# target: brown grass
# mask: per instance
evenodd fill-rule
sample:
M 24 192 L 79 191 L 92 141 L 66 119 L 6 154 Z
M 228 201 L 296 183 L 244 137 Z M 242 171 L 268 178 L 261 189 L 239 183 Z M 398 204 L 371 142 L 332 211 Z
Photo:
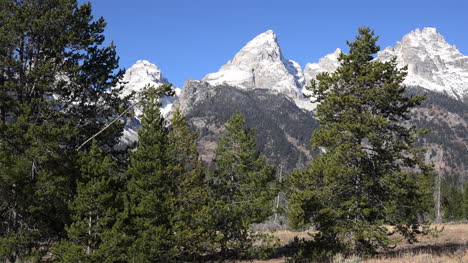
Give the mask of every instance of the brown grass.
M 400 243 L 399 246 L 392 251 L 385 253 L 383 253 L 377 257 L 365 260 L 362 262 L 375 263 L 398 263 L 407 262 L 424 263 L 453 262 L 468 263 L 468 224 L 450 224 L 448 225 L 438 225 L 437 228 L 443 228 L 443 231 L 436 237 L 427 236 L 421 237 L 419 243 L 415 244 Z
M 396 248 L 387 252 L 382 252 L 373 258 L 361 259 L 356 259 L 348 261 L 344 259 L 339 260 L 339 255 L 336 259 L 337 262 L 355 262 L 378 263 L 455 263 L 468 263 L 468 224 L 449 224 L 445 225 L 436 225 L 440 230 L 443 226 L 443 230 L 437 237 L 427 236 L 421 237 L 419 243 L 413 244 L 409 244 L 405 242 L 400 242 Z M 308 232 L 294 232 L 283 230 L 272 233 L 280 239 L 280 243 L 284 246 L 293 240 L 296 236 L 300 238 L 309 238 Z M 267 260 L 244 261 L 244 262 L 267 263 L 277 263 L 286 261 L 284 257 Z

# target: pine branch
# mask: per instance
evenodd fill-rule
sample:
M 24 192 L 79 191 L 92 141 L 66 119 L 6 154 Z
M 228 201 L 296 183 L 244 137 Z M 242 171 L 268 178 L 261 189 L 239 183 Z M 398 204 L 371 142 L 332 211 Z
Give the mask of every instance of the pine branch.
M 142 101 L 137 101 L 122 112 L 121 114 L 108 124 L 102 129 L 89 138 L 84 142 L 77 148 L 78 151 L 85 145 L 108 128 L 114 123 L 120 119 L 131 109 L 141 102 Z

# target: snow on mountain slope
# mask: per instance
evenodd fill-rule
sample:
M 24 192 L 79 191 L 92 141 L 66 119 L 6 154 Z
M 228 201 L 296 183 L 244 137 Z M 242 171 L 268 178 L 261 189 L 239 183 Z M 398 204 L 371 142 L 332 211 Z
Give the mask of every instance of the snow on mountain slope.
M 323 57 L 316 63 L 307 63 L 304 69 L 305 86 L 309 85 L 310 81 L 316 77 L 318 73 L 327 72 L 333 72 L 339 67 L 340 63 L 338 60 L 338 56 L 342 53 L 341 49 L 337 48 L 334 52 L 327 55 Z M 304 88 L 303 90 L 304 94 L 310 94 L 310 92 Z
M 284 58 L 274 31 L 268 30 L 247 43 L 233 58 L 220 68 L 218 72 L 207 74 L 202 80 L 214 86 L 221 85 L 229 85 L 244 89 L 262 89 L 275 93 L 285 95 L 294 101 L 298 107 L 308 110 L 312 110 L 316 107 L 303 97 L 301 93 L 310 94 L 304 87 L 320 72 L 332 72 L 339 67 L 338 55 L 342 52 L 339 48 L 322 58 L 316 63 L 308 63 L 303 71 L 298 63 Z M 408 64 L 408 75 L 404 83 L 411 86 L 419 86 L 437 92 L 446 94 L 461 101 L 468 100 L 468 57 L 460 53 L 455 46 L 448 44 L 435 28 L 425 28 L 421 30 L 417 29 L 404 36 L 402 40 L 393 47 L 388 47 L 384 50 L 379 52 L 376 59 L 386 61 L 396 55 L 398 66 L 402 67 Z M 121 96 L 140 91 L 148 84 L 158 86 L 164 83 L 168 83 L 157 66 L 145 60 L 138 60 L 125 74 L 124 79 L 126 83 Z M 127 122 L 124 139 L 133 142 L 137 137 L 136 131 L 139 126 L 138 118 Z M 165 117 L 169 116 L 174 102 L 181 90 L 175 87 L 176 97 L 172 98 L 163 98 L 161 111 Z M 138 116 L 141 112 L 141 108 L 136 108 L 132 116 Z
M 151 84 L 157 86 L 164 83 L 168 83 L 167 79 L 163 77 L 161 72 L 159 68 L 155 65 L 146 60 L 139 60 L 126 71 L 123 79 L 126 83 L 122 95 L 125 96 L 129 94 L 133 91 L 140 92 L 146 84 Z
M 122 97 L 127 96 L 133 92 L 137 93 L 143 90 L 148 85 L 152 85 L 156 87 L 169 82 L 163 76 L 160 69 L 155 65 L 145 60 L 138 60 L 135 64 L 126 71 L 123 78 L 125 84 L 121 94 Z M 126 120 L 123 138 L 121 139 L 121 143 L 127 145 L 137 140 L 138 136 L 137 131 L 140 127 L 139 117 L 142 112 L 141 106 L 137 106 L 130 111 L 133 117 Z M 175 97 L 165 97 L 161 98 L 161 112 L 164 117 L 168 117 L 171 113 L 173 104 L 180 93 L 180 89 L 176 87 L 173 87 L 176 93 Z M 135 98 L 133 102 L 137 102 Z
M 414 86 L 419 86 L 436 92 L 443 93 L 462 101 L 468 94 L 468 57 L 463 55 L 456 47 L 447 43 L 442 35 L 438 33 L 435 28 L 424 28 L 423 30 L 417 29 L 404 36 L 394 47 L 389 47 L 378 53 L 378 59 L 385 61 L 397 55 L 397 60 L 398 66 L 402 67 L 408 64 L 408 75 L 403 84 Z
M 126 96 L 133 92 L 141 92 L 146 85 L 152 85 L 156 87 L 161 86 L 159 85 L 170 83 L 163 76 L 160 69 L 155 65 L 146 60 L 138 60 L 133 66 L 126 71 L 122 81 L 126 82 L 124 89 L 122 91 L 122 96 Z M 165 97 L 160 100 L 162 104 L 161 109 L 163 116 L 167 116 L 170 112 L 172 108 L 172 105 L 175 99 L 180 93 L 180 89 L 176 87 L 173 87 L 176 93 L 176 97 Z M 141 113 L 138 108 L 136 117 Z
M 220 85 L 225 84 L 238 87 L 244 89 L 263 89 L 278 93 L 284 94 L 300 104 L 302 97 L 301 89 L 304 84 L 304 78 L 303 73 L 299 64 L 293 61 L 284 58 L 278 43 L 276 35 L 273 31 L 269 30 L 259 35 L 249 42 L 235 55 L 233 59 L 222 66 L 218 72 L 208 74 L 202 79 L 212 85 Z
M 409 86 L 418 86 L 433 91 L 446 94 L 458 100 L 462 101 L 468 99 L 468 57 L 461 54 L 456 47 L 451 45 L 446 42 L 443 36 L 439 34 L 435 28 L 424 28 L 423 30 L 417 29 L 404 36 L 394 47 L 388 47 L 378 53 L 376 59 L 383 61 L 387 61 L 391 58 L 396 56 L 398 67 L 408 66 L 408 75 L 403 83 Z M 333 72 L 339 65 L 338 56 L 342 50 L 338 49 L 333 53 L 327 55 L 320 59 L 318 63 L 309 63 L 305 66 L 304 71 L 305 82 L 307 86 L 311 79 L 315 78 L 318 73 L 323 72 Z M 309 92 L 304 89 L 304 93 Z

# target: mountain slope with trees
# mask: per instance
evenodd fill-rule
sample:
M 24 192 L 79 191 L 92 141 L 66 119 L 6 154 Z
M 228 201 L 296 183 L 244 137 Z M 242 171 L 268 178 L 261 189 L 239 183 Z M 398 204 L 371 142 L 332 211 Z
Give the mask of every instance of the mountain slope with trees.
M 294 101 L 289 98 L 279 94 L 270 93 L 263 90 L 244 90 L 225 85 L 217 86 L 212 86 L 202 81 L 188 80 L 185 85 L 174 107 L 179 107 L 186 117 L 192 128 L 199 132 L 200 138 L 198 145 L 202 159 L 208 163 L 212 160 L 217 141 L 223 130 L 223 125 L 235 111 L 239 111 L 246 119 L 247 125 L 255 131 L 257 144 L 256 149 L 262 152 L 271 163 L 282 164 L 286 170 L 303 167 L 311 160 L 312 156 L 309 145 L 310 135 L 317 126 L 314 115 L 297 107 Z

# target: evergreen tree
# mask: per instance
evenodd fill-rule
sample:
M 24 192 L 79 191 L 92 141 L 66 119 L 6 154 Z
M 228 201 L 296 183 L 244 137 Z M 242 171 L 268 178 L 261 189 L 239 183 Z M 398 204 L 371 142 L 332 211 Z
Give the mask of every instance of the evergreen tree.
M 443 180 L 442 179 L 441 192 L 442 197 L 441 204 L 443 212 L 443 218 L 447 221 L 456 221 L 461 220 L 465 217 L 464 204 L 463 206 L 464 198 L 464 194 L 460 188 L 459 184 L 454 185 L 449 183 L 447 179 Z
M 174 260 L 172 257 L 176 248 L 174 249 L 171 225 L 173 214 L 175 181 L 170 171 L 171 159 L 169 148 L 168 130 L 165 125 L 165 121 L 160 112 L 160 104 L 158 100 L 160 96 L 160 90 L 169 87 L 165 85 L 158 89 L 148 88 L 145 92 L 143 102 L 143 113 L 141 117 L 141 127 L 136 151 L 130 153 L 130 166 L 128 170 L 129 180 L 127 188 L 125 210 L 121 216 L 120 226 L 124 234 L 120 246 L 126 247 L 121 260 L 132 262 L 170 262 Z
M 397 69 L 395 57 L 388 62 L 374 61 L 374 55 L 379 49 L 374 31 L 368 28 L 359 28 L 359 33 L 354 42 L 347 42 L 349 46 L 349 54 L 340 54 L 339 59 L 341 66 L 333 73 L 322 73 L 317 76 L 317 81 L 312 81 L 308 88 L 319 103 L 316 114 L 321 127 L 313 133 L 312 144 L 314 150 L 322 150 L 320 154 L 305 171 L 293 173 L 290 177 L 290 213 L 291 221 L 297 226 L 313 223 L 318 231 L 314 241 L 325 246 L 331 253 L 343 250 L 361 254 L 373 253 L 380 247 L 387 248 L 390 243 L 388 225 L 392 226 L 410 242 L 416 241 L 416 235 L 427 232 L 428 222 L 424 220 L 424 215 L 431 205 L 432 195 L 432 169 L 422 161 L 421 155 L 423 150 L 414 146 L 418 132 L 415 127 L 403 124 L 409 117 L 410 110 L 424 100 L 424 96 L 407 97 L 402 82 L 406 74 L 405 69 Z
M 122 75 L 121 71 L 113 72 L 119 67 L 114 45 L 103 47 L 105 22 L 102 18 L 93 20 L 90 3 L 79 6 L 76 0 L 0 0 L 0 225 L 0 260 L 14 261 L 18 258 L 36 252 L 45 251 L 35 249 L 64 234 L 64 226 L 70 221 L 67 200 L 73 199 L 75 183 L 79 176 L 77 146 L 103 127 L 109 118 L 113 117 L 124 104 L 118 96 L 118 90 L 112 89 Z M 110 147 L 116 143 L 122 130 L 122 125 L 114 125 L 95 139 Z
M 464 186 L 463 199 L 463 206 L 464 216 L 465 220 L 468 219 L 468 182 L 465 182 Z
M 67 229 L 69 242 L 63 242 L 58 246 L 57 253 L 59 254 L 61 262 L 70 262 L 75 257 L 74 262 L 83 262 L 84 259 L 89 262 L 102 262 L 100 252 L 101 245 L 103 242 L 103 235 L 112 228 L 112 226 L 115 221 L 118 208 L 121 204 L 117 202 L 117 193 L 114 163 L 109 155 L 105 156 L 99 148 L 95 140 L 94 140 L 88 153 L 83 153 L 80 162 L 81 177 L 77 183 L 77 194 L 75 198 L 69 205 L 72 212 L 72 218 L 73 222 Z
M 275 193 L 272 189 L 272 183 L 274 179 L 274 171 L 269 165 L 265 164 L 263 157 L 255 149 L 255 137 L 252 130 L 247 128 L 245 120 L 240 113 L 235 113 L 225 125 L 226 132 L 219 141 L 214 160 L 215 168 L 211 184 L 212 199 L 216 200 L 214 208 L 216 227 L 219 234 L 218 240 L 222 256 L 229 258 L 233 256 L 248 256 L 258 236 L 249 230 L 253 223 L 259 223 L 265 220 L 273 213 L 273 200 Z
M 204 181 L 205 176 L 204 173 L 203 164 L 199 159 L 199 155 L 196 146 L 197 134 L 189 131 L 185 118 L 178 108 L 173 113 L 171 121 L 171 129 L 169 135 L 170 148 L 169 148 L 172 159 L 171 171 L 175 186 L 174 193 L 175 204 L 174 209 L 173 226 L 175 237 L 175 246 L 178 250 L 178 258 L 184 260 L 194 260 L 207 253 L 212 253 L 215 233 L 210 225 L 213 221 L 208 198 L 208 191 Z

